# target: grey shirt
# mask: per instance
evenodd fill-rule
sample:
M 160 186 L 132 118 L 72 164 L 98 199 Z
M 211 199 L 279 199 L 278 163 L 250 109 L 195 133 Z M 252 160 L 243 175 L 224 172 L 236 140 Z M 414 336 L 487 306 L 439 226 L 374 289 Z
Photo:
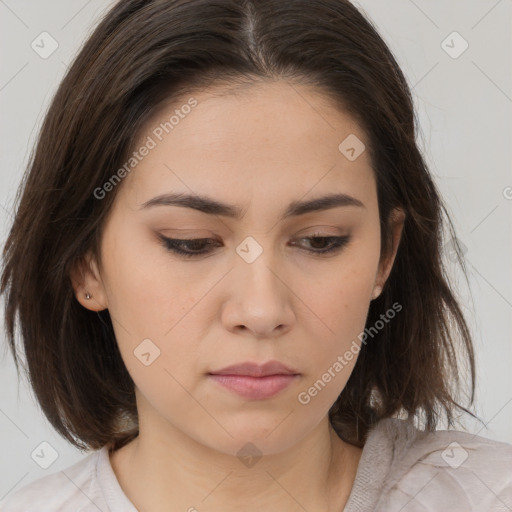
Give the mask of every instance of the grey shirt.
M 398 419 L 385 419 L 371 429 L 364 447 L 351 493 L 343 512 L 512 512 L 512 445 L 495 441 L 475 435 L 458 431 L 438 431 L 427 434 L 415 428 L 412 422 Z M 10 494 L 0 504 L 0 512 L 138 512 L 122 490 L 112 469 L 106 446 L 64 470 L 45 476 Z

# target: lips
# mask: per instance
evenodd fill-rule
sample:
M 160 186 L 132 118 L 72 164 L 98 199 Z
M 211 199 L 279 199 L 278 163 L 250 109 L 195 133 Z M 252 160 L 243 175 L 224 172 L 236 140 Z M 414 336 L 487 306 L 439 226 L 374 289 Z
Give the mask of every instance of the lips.
M 293 374 L 281 375 L 272 375 L 261 377 L 255 377 L 235 375 L 219 375 L 210 375 L 209 378 L 224 388 L 229 390 L 248 400 L 262 400 L 271 398 L 289 386 L 298 376 Z
M 269 361 L 261 365 L 253 362 L 246 362 L 229 366 L 221 369 L 210 372 L 211 375 L 229 375 L 238 376 L 261 377 L 273 375 L 298 375 L 299 372 L 277 361 Z

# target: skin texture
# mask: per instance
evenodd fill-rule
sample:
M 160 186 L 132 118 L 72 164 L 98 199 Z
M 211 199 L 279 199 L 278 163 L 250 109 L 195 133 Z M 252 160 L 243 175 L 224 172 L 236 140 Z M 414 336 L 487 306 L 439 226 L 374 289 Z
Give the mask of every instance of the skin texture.
M 305 406 L 298 401 L 298 395 L 318 380 L 364 329 L 370 301 L 378 296 L 393 264 L 403 225 L 402 211 L 395 216 L 393 255 L 380 261 L 380 231 L 376 184 L 366 151 L 350 162 L 337 147 L 351 133 L 367 144 L 367 137 L 352 119 L 338 110 L 316 90 L 283 82 L 271 82 L 252 86 L 235 94 L 212 88 L 193 95 L 199 104 L 164 137 L 123 181 L 102 234 L 101 264 L 88 255 L 85 268 L 74 274 L 75 295 L 84 307 L 96 311 L 109 308 L 122 358 L 135 383 L 140 429 L 138 438 L 110 456 L 112 467 L 126 495 L 140 511 L 193 510 L 216 512 L 234 510 L 343 510 L 353 484 L 361 450 L 342 441 L 329 424 L 327 412 L 345 386 L 356 361 L 356 356 Z M 262 363 L 275 358 L 301 373 L 292 384 L 270 399 L 249 401 L 213 382 L 207 372 L 247 360 Z M 169 192 L 201 194 L 244 209 L 241 221 L 207 214 L 184 207 L 163 206 L 141 209 L 143 202 Z M 311 199 L 335 192 L 346 193 L 362 201 L 364 208 L 353 206 L 338 207 L 278 221 L 290 201 Z M 159 241 L 157 233 L 176 238 L 213 238 L 219 242 L 209 255 L 187 259 L 169 252 Z M 348 245 L 324 257 L 306 251 L 329 246 L 302 239 L 319 232 L 324 237 L 350 235 Z M 151 339 L 161 354 L 147 367 L 133 353 L 143 339 Z M 249 264 L 235 250 L 250 235 L 264 251 Z M 140 143 L 180 105 L 162 108 L 147 125 Z M 237 454 L 250 441 L 263 457 L 249 467 Z

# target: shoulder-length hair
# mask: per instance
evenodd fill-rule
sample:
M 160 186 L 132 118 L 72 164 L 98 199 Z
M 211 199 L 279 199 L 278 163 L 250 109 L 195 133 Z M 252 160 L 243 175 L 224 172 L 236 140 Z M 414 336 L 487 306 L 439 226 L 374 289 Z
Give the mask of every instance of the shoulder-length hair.
M 77 56 L 60 85 L 49 108 L 17 196 L 15 218 L 4 248 L 0 293 L 6 294 L 5 311 L 7 337 L 18 371 L 21 352 L 14 339 L 18 320 L 28 368 L 24 368 L 45 415 L 60 434 L 80 449 L 98 449 L 107 444 L 117 449 L 139 434 L 134 384 L 120 356 L 108 310 L 94 313 L 81 306 L 75 298 L 70 273 L 89 250 L 98 258 L 102 226 L 119 186 L 100 200 L 95 193 L 128 158 L 141 128 L 162 103 L 217 84 L 238 87 L 260 81 L 283 80 L 290 84 L 313 86 L 345 112 L 353 116 L 367 135 L 370 159 L 377 184 L 382 256 L 390 252 L 391 243 L 388 221 L 393 208 L 401 207 L 407 216 L 394 265 L 381 295 L 371 302 L 366 324 L 369 328 L 397 301 L 404 310 L 380 329 L 371 341 L 363 345 L 347 384 L 329 411 L 330 422 L 343 440 L 362 447 L 371 426 L 385 417 L 404 415 L 419 420 L 427 431 L 434 430 L 443 416 L 452 427 L 456 408 L 475 415 L 458 403 L 460 357 L 470 372 L 470 405 L 474 403 L 475 371 L 473 344 L 466 321 L 450 287 L 442 252 L 445 235 L 467 281 L 466 269 L 451 220 L 416 143 L 415 116 L 411 92 L 398 63 L 370 20 L 347 0 L 121 0 L 106 14 Z M 449 232 L 442 231 L 446 219 Z

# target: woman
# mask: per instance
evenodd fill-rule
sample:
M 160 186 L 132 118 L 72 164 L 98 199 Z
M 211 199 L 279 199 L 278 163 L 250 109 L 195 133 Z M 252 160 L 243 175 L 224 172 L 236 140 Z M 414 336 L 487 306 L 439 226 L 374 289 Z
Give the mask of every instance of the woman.
M 453 428 L 457 409 L 474 415 L 456 400 L 460 368 L 467 364 L 472 405 L 475 384 L 473 345 L 463 314 L 448 284 L 441 256 L 444 206 L 416 144 L 413 105 L 409 87 L 392 54 L 369 21 L 348 0 L 176 1 L 123 0 L 114 6 L 83 47 L 60 86 L 44 122 L 5 249 L 1 291 L 6 294 L 6 332 L 15 357 L 14 329 L 18 314 L 31 383 L 46 416 L 58 432 L 79 448 L 95 451 L 67 470 L 44 477 L 5 499 L 1 510 L 224 511 L 241 507 L 246 511 L 275 510 L 383 511 L 504 510 L 512 505 L 512 446 L 455 430 L 436 431 L 442 418 Z

